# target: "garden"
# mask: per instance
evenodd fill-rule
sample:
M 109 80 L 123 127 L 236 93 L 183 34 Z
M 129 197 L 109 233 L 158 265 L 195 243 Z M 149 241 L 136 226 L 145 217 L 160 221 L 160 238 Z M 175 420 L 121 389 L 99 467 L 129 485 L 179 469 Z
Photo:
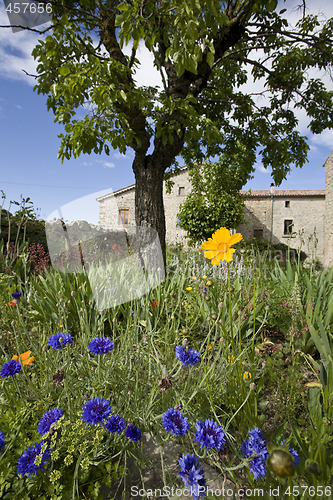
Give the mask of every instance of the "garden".
M 30 242 L 22 224 L 14 242 L 0 241 L 0 499 L 94 500 L 142 497 L 169 498 L 249 498 L 257 495 L 266 498 L 330 498 L 333 473 L 333 269 L 318 269 L 314 263 L 307 265 L 298 258 L 280 260 L 262 250 L 241 246 L 242 236 L 222 228 L 198 248 L 167 247 L 167 275 L 160 285 L 143 296 L 104 310 L 98 310 L 87 272 L 61 272 L 50 265 L 46 248 Z M 212 483 L 207 470 L 216 474 Z M 147 470 L 155 477 L 152 483 Z

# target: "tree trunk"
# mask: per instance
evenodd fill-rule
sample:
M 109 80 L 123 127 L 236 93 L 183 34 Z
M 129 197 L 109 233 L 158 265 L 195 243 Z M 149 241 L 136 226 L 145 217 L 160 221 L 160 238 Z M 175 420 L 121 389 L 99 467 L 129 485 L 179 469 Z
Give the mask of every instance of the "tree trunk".
M 137 238 L 136 243 L 139 247 L 139 253 L 142 259 L 145 254 L 144 261 L 147 269 L 147 259 L 150 268 L 161 268 L 163 273 L 166 265 L 165 218 L 163 199 L 163 183 L 164 173 L 166 166 L 164 162 L 159 161 L 151 155 L 147 156 L 136 154 L 133 164 L 133 169 L 136 181 L 135 188 L 135 215 L 137 230 L 136 234 Z

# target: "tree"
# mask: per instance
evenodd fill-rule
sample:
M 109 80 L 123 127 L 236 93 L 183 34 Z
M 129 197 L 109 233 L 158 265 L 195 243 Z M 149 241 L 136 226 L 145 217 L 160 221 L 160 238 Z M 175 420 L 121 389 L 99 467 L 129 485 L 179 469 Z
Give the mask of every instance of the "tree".
M 223 153 L 215 163 L 207 162 L 193 164 L 189 172 L 192 189 L 179 210 L 179 226 L 186 231 L 190 241 L 194 243 L 206 240 L 220 227 L 235 228 L 243 222 L 245 205 L 243 197 L 238 193 L 251 176 L 248 167 L 248 158 L 245 150 L 234 155 L 230 164 L 230 158 L 225 159 Z
M 64 125 L 59 154 L 62 160 L 85 153 L 110 153 L 110 147 L 123 152 L 129 147 L 135 151 L 133 166 L 135 181 L 136 224 L 156 228 L 165 252 L 165 224 L 162 188 L 164 175 L 181 153 L 185 161 L 193 160 L 202 161 L 222 152 L 226 159 L 245 147 L 249 160 L 248 167 L 251 172 L 257 152 L 265 168 L 271 165 L 275 184 L 279 185 L 290 169 L 290 165 L 302 166 L 306 160 L 308 146 L 305 138 L 298 133 L 295 109 L 302 108 L 308 114 L 311 132 L 319 133 L 333 124 L 333 96 L 320 79 L 311 76 L 312 69 L 327 71 L 332 67 L 333 19 L 320 24 L 316 16 L 305 15 L 305 0 L 296 27 L 289 26 L 283 9 L 278 13 L 278 0 L 102 0 L 57 0 L 53 5 L 53 16 L 48 36 L 40 40 L 32 53 L 38 61 L 36 91 L 48 96 L 47 105 L 54 113 L 56 121 Z M 162 88 L 136 85 L 135 73 L 139 63 L 138 49 L 143 42 L 153 56 L 155 65 L 161 73 Z M 251 79 L 260 87 L 254 91 L 243 86 Z M 131 55 L 125 55 L 125 45 L 131 46 Z M 77 116 L 78 110 L 86 115 L 82 119 Z M 258 93 L 265 98 L 260 101 L 255 97 Z

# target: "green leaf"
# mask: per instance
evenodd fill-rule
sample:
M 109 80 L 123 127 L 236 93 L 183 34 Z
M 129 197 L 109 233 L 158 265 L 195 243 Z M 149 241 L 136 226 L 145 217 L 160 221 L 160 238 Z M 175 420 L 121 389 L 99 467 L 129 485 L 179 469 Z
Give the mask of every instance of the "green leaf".
M 208 52 L 206 58 L 207 62 L 212 69 L 214 62 L 214 59 L 215 61 L 214 54 L 212 52 Z
M 70 72 L 70 69 L 67 67 L 60 67 L 59 70 L 59 74 L 63 76 L 67 76 Z

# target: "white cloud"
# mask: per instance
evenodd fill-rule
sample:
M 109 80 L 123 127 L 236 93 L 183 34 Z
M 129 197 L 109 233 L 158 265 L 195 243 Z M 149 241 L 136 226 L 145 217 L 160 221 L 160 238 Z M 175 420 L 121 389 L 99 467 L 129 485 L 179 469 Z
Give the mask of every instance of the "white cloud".
M 262 164 L 258 164 L 256 168 L 260 173 L 269 174 L 271 173 L 271 169 L 270 168 L 266 169 Z
M 114 168 L 115 166 L 115 164 L 111 162 L 103 162 L 103 167 L 106 168 Z
M 317 146 L 322 146 L 327 147 L 331 149 L 333 149 L 333 130 L 331 129 L 326 129 L 326 130 L 321 133 L 322 134 L 312 136 L 311 139 L 310 144 L 311 142 L 311 147 L 314 148 Z

